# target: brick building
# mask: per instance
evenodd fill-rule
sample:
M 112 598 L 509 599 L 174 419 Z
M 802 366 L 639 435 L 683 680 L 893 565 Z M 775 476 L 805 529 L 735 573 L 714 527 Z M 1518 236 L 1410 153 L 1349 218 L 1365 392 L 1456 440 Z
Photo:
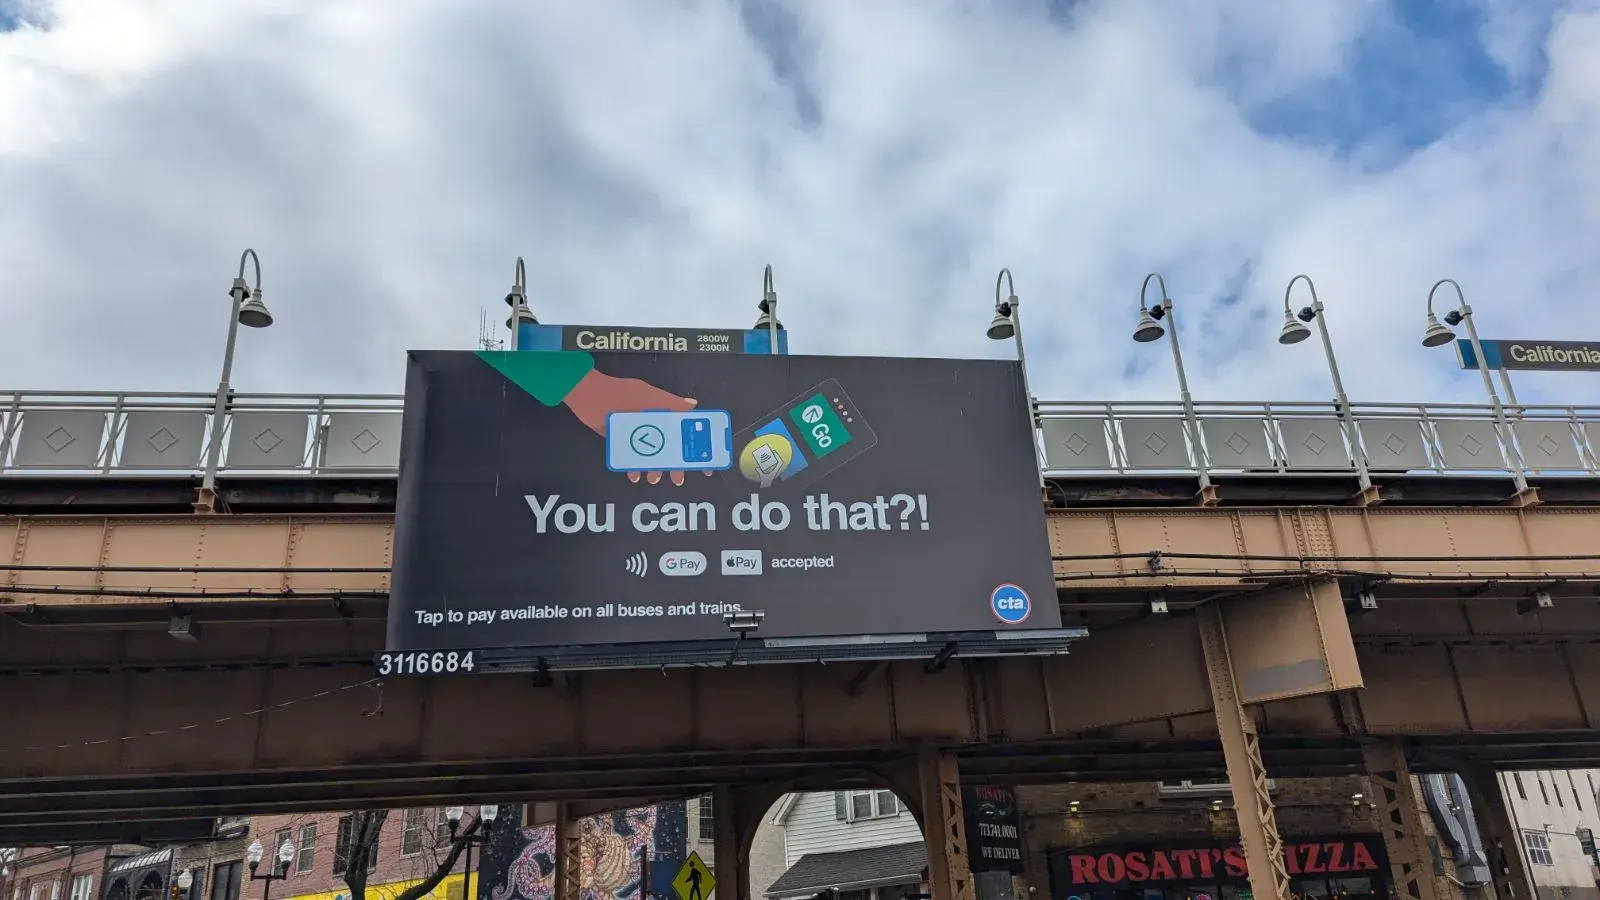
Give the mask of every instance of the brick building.
M 271 885 L 271 900 L 332 900 L 350 893 L 342 875 L 348 855 L 354 814 L 348 812 L 255 817 L 250 828 L 254 837 L 260 840 L 264 849 L 263 871 L 286 838 L 294 846 L 294 858 L 283 880 Z M 380 833 L 377 852 L 369 867 L 367 889 L 388 897 L 432 875 L 449 853 L 450 835 L 443 808 L 391 810 Z M 444 881 L 428 895 L 436 900 L 463 900 L 467 859 L 464 853 Z M 469 825 L 478 808 L 470 806 L 465 819 Z M 515 827 L 511 822 L 496 822 L 502 827 Z M 474 851 L 474 869 L 478 858 Z
M 140 852 L 144 848 L 116 845 L 109 847 L 80 848 L 68 847 L 19 849 L 7 865 L 8 873 L 4 882 L 5 900 L 97 900 L 108 872 L 115 864 Z
M 1233 856 L 1212 862 L 1238 845 L 1238 822 L 1227 784 L 1166 783 L 1074 784 L 1022 787 L 1017 790 L 1024 845 L 1024 867 L 1018 894 L 1036 900 L 1110 900 L 1134 895 L 1150 900 L 1248 900 L 1250 891 Z M 1334 778 L 1274 780 L 1272 788 L 1280 834 L 1296 859 L 1290 866 L 1296 895 L 1313 900 L 1394 896 L 1368 781 L 1359 775 Z M 1435 850 L 1435 882 L 1439 897 L 1473 900 L 1493 896 L 1492 889 L 1461 884 L 1449 851 L 1440 848 L 1426 810 L 1419 810 Z M 1216 853 L 1201 863 L 1195 847 Z

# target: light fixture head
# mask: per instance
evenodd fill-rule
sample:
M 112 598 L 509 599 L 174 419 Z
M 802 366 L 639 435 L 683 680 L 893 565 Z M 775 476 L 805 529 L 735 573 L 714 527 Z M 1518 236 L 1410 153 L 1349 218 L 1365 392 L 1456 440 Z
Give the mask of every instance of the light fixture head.
M 768 311 L 766 302 L 764 300 L 761 305 L 761 310 L 760 314 L 752 327 L 755 330 L 768 330 L 774 328 L 781 330 L 785 327 L 773 314 Z
M 1141 309 L 1139 322 L 1133 334 L 1133 338 L 1136 342 L 1147 343 L 1159 339 L 1164 333 L 1164 328 L 1152 317 L 1150 309 Z
M 1298 320 L 1291 314 L 1286 311 L 1285 316 L 1285 321 L 1278 338 L 1278 343 L 1287 345 L 1296 344 L 1310 337 L 1311 332 L 1307 325 Z
M 194 880 L 194 876 L 190 870 L 185 869 L 176 877 L 176 884 L 181 891 L 188 891 L 192 885 Z
M 996 341 L 1011 339 L 1015 334 L 1015 324 L 1011 316 L 1011 311 L 1009 304 L 1001 303 L 996 309 L 986 333 L 988 338 Z
M 459 824 L 464 814 L 464 807 L 460 806 L 451 806 L 446 809 L 445 813 L 446 819 L 451 829 L 455 829 Z
M 492 823 L 497 819 L 499 810 L 498 805 L 484 805 L 480 807 L 480 818 L 487 824 Z
M 264 328 L 273 324 L 273 317 L 263 302 L 261 291 L 257 288 L 241 306 L 238 315 L 239 323 L 248 327 L 257 328 Z
M 514 307 L 512 314 L 506 321 L 507 328 L 516 328 L 516 324 L 519 320 L 523 323 L 533 325 L 539 324 L 537 319 L 530 309 L 524 302 Z
M 1424 347 L 1438 347 L 1449 343 L 1455 340 L 1455 334 L 1451 329 L 1440 323 L 1434 314 L 1429 313 L 1427 326 L 1422 341 Z
M 292 842 L 287 837 L 278 848 L 277 857 L 279 862 L 286 867 L 293 860 L 295 853 L 295 848 Z
M 259 839 L 254 839 L 248 846 L 246 850 L 246 859 L 251 869 L 254 870 L 262 860 L 264 851 L 263 847 Z

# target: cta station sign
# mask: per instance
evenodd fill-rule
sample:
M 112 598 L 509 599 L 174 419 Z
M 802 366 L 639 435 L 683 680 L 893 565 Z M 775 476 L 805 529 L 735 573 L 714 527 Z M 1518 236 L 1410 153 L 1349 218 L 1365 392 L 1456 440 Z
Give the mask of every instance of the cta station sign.
M 518 333 L 518 349 L 528 351 L 553 351 L 663 353 L 771 354 L 771 331 L 767 329 L 738 330 L 694 328 L 681 329 L 582 325 L 548 325 L 523 323 Z M 787 330 L 777 329 L 779 355 L 788 353 Z
M 496 648 L 549 648 L 731 640 L 729 613 L 762 613 L 752 638 L 762 639 L 1020 632 L 1061 630 L 1020 368 L 1010 361 L 786 356 L 745 353 L 552 350 L 548 352 L 410 352 L 397 506 L 388 651 L 428 651 L 424 674 L 450 670 L 447 652 Z M 562 340 L 588 340 L 567 328 Z
M 1532 341 L 1486 340 L 1480 342 L 1488 369 L 1564 371 L 1600 371 L 1600 342 L 1586 341 Z M 1462 369 L 1479 369 L 1476 354 L 1470 340 L 1456 340 L 1458 361 Z

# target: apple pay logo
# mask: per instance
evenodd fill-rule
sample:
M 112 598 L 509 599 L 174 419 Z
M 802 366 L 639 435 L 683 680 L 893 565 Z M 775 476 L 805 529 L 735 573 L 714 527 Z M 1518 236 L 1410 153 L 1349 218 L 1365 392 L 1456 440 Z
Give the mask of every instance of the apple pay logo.
M 723 575 L 761 575 L 763 568 L 763 554 L 761 550 L 722 550 L 721 555 L 721 567 Z

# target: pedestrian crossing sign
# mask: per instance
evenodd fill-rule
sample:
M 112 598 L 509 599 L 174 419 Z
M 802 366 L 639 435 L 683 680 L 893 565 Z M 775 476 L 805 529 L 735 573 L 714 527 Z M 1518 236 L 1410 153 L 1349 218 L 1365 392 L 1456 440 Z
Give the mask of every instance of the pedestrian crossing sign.
M 691 851 L 672 883 L 679 900 L 711 900 L 717 882 L 714 876 L 696 851 Z

